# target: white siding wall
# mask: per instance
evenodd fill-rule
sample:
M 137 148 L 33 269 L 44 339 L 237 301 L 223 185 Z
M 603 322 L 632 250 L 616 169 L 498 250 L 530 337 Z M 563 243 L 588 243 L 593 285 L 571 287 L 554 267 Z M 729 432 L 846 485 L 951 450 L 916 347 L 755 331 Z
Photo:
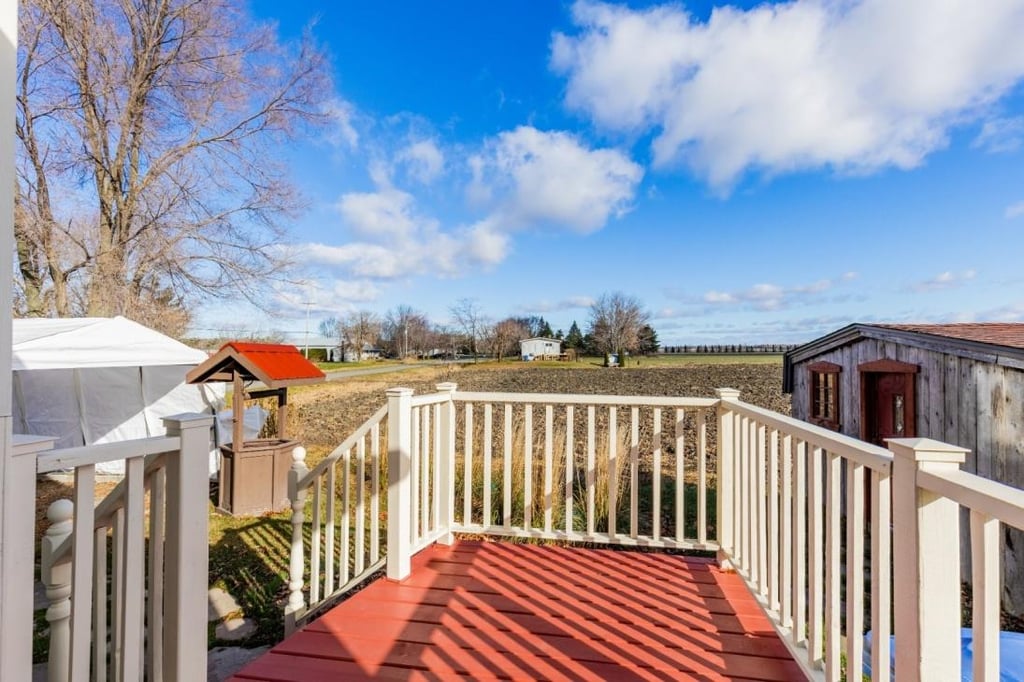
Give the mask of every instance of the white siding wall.
M 521 350 L 521 355 L 533 355 L 534 357 L 549 356 L 556 356 L 560 354 L 561 350 L 561 346 L 560 342 L 556 340 L 540 339 L 529 339 L 520 342 Z

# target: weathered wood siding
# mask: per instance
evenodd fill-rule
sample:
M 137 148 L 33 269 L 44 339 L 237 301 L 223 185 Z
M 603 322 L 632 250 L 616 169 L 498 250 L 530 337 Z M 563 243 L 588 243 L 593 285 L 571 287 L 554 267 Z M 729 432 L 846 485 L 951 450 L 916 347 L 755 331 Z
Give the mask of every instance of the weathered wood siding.
M 860 377 L 857 367 L 862 363 L 880 359 L 891 359 L 918 365 L 920 369 L 915 379 L 916 435 L 955 444 L 970 449 L 963 469 L 1024 489 L 1024 370 L 952 354 L 874 339 L 866 338 L 793 364 L 792 415 L 807 420 L 810 406 L 808 363 L 826 361 L 841 365 L 839 410 L 840 430 L 845 434 L 859 438 L 861 434 Z M 1024 615 L 1024 533 L 1004 528 L 1005 540 L 1003 569 L 1004 605 L 1017 615 Z M 962 551 L 964 578 L 969 578 L 969 551 Z M 969 547 L 966 522 L 962 526 L 962 547 Z

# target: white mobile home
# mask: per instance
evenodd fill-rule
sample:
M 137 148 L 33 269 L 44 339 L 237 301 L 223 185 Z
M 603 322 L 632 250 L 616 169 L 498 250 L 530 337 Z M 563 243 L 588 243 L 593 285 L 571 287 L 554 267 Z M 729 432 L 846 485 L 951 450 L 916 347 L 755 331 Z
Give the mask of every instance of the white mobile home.
M 561 353 L 561 341 L 557 339 L 538 337 L 526 339 L 520 341 L 522 360 L 545 359 L 557 359 Z

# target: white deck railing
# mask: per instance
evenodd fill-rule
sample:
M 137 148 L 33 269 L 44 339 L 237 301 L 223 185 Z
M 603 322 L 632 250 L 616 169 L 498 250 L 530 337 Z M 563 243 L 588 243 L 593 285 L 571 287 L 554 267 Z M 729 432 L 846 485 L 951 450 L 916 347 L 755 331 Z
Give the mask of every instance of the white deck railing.
M 211 416 L 182 415 L 164 420 L 168 436 L 43 452 L 37 458 L 37 473 L 73 470 L 73 498 L 54 501 L 48 509 L 49 524 L 41 544 L 41 576 L 49 603 L 46 614 L 49 625 L 48 681 L 205 679 L 206 613 L 208 486 L 207 469 Z M 100 463 L 125 460 L 125 478 L 97 504 L 95 497 L 95 468 Z
M 739 401 L 739 392 L 720 388 L 716 398 L 686 398 L 459 392 L 454 384 L 441 384 L 435 394 L 416 396 L 408 389 L 389 389 L 388 404 L 311 473 L 299 459 L 293 474 L 293 540 L 289 629 L 382 565 L 393 581 L 409 576 L 412 555 L 432 542 L 451 543 L 453 532 L 678 549 L 717 550 L 721 564 L 733 567 L 746 583 L 809 678 L 836 681 L 860 675 L 866 631 L 871 630 L 871 680 L 890 680 L 890 634 L 896 632 L 895 668 L 900 680 L 960 679 L 959 504 L 971 509 L 976 680 L 997 680 L 999 665 L 999 523 L 1024 529 L 1024 492 L 958 470 L 965 450 L 926 439 L 890 440 L 891 451 Z M 341 536 L 383 533 L 372 510 L 362 522 L 364 504 L 351 496 L 376 494 L 387 500 L 386 546 L 355 567 L 347 583 L 321 569 L 319 555 L 348 557 L 334 548 L 335 524 Z M 340 462 L 345 468 L 353 446 L 370 469 L 357 474 L 355 492 L 326 483 L 326 502 L 314 491 L 309 598 L 303 583 L 305 498 Z M 330 513 L 335 498 L 355 515 Z M 387 453 L 386 467 L 376 453 Z

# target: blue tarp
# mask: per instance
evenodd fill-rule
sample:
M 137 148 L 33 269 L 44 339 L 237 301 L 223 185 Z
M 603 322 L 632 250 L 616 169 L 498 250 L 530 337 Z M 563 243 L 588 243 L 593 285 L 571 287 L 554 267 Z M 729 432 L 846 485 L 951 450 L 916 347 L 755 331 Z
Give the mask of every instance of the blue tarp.
M 1002 682 L 1021 682 L 1024 678 L 1024 633 L 1004 632 L 1000 632 L 1000 675 L 998 679 Z M 967 682 L 973 680 L 973 632 L 971 628 L 962 628 L 961 633 L 961 680 Z M 872 633 L 869 631 L 864 637 L 863 671 L 866 676 L 871 676 Z M 894 637 L 890 636 L 891 679 L 895 680 L 895 646 Z

